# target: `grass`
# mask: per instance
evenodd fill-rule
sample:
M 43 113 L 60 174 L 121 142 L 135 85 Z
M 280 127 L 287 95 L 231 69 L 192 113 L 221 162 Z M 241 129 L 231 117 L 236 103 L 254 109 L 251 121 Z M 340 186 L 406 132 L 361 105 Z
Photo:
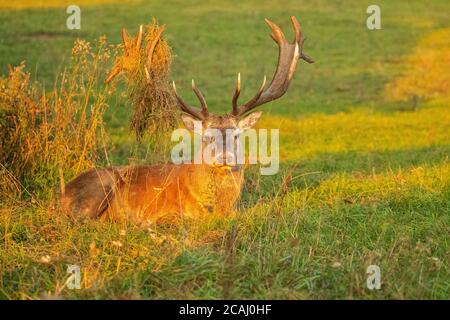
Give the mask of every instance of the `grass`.
M 6 75 L 8 64 L 18 65 L 25 58 L 39 80 L 50 85 L 67 61 L 75 37 L 94 39 L 104 32 L 110 41 L 118 44 L 122 25 L 133 34 L 140 23 L 146 23 L 154 16 L 167 25 L 167 37 L 175 55 L 171 74 L 187 101 L 194 103 L 195 97 L 188 92 L 192 76 L 204 93 L 213 111 L 228 112 L 236 73 L 241 71 L 244 100 L 252 95 L 264 74 L 271 75 L 275 64 L 276 50 L 261 19 L 267 16 L 287 29 L 289 15 L 296 14 L 307 36 L 304 50 L 318 61 L 314 65 L 300 64 L 289 92 L 283 99 L 263 107 L 266 113 L 259 127 L 280 128 L 281 173 L 272 177 L 260 177 L 257 168 L 249 168 L 242 201 L 235 216 L 225 219 L 209 216 L 201 225 L 186 221 L 179 226 L 156 226 L 149 231 L 127 224 L 90 223 L 81 225 L 74 224 L 39 202 L 0 206 L 0 297 L 5 299 L 68 298 L 265 298 L 446 299 L 450 298 L 450 162 L 450 112 L 448 82 L 450 67 L 448 59 L 448 1 L 436 1 L 431 4 L 420 1 L 381 1 L 382 31 L 370 31 L 365 28 L 366 5 L 358 1 L 338 2 L 284 1 L 282 5 L 259 1 L 235 2 L 190 1 L 98 2 L 82 8 L 82 30 L 73 32 L 65 29 L 65 8 L 55 1 L 48 7 L 1 8 L 0 69 Z M 136 146 L 129 128 L 129 106 L 119 96 L 107 112 L 105 124 L 111 140 L 110 159 L 115 164 L 127 163 Z M 82 275 L 82 291 L 64 288 L 67 264 L 80 264 Z M 381 267 L 382 289 L 371 291 L 366 288 L 366 267 L 375 263 Z
M 105 39 L 99 39 L 94 45 L 81 40 L 76 42 L 72 51 L 71 62 L 59 76 L 53 88 L 47 92 L 36 82 L 32 81 L 24 63 L 17 67 L 11 67 L 7 76 L 0 78 L 0 129 L 2 133 L 0 156 L 0 197 L 19 199 L 23 190 L 30 196 L 48 194 L 58 177 L 70 179 L 97 164 L 106 152 L 103 118 L 109 96 L 114 90 L 108 87 L 100 88 L 100 74 L 105 73 L 105 60 L 109 59 L 115 46 L 108 46 Z M 20 188 L 11 188 L 10 184 L 20 184 Z

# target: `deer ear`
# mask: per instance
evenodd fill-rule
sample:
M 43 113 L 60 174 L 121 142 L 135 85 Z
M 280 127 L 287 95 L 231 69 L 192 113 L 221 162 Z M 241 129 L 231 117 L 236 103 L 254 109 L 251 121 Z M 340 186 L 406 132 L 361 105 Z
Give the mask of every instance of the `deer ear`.
M 262 114 L 262 111 L 256 111 L 246 116 L 246 117 L 239 121 L 238 126 L 240 129 L 245 130 L 252 128 L 256 123 L 258 121 Z
M 184 124 L 188 130 L 193 131 L 194 131 L 194 123 L 197 121 L 199 121 L 188 115 L 182 114 L 181 117 Z
M 204 125 L 202 121 L 195 118 L 189 115 L 183 114 L 182 113 L 181 117 L 184 124 L 187 129 L 196 134 L 202 134 L 203 129 Z

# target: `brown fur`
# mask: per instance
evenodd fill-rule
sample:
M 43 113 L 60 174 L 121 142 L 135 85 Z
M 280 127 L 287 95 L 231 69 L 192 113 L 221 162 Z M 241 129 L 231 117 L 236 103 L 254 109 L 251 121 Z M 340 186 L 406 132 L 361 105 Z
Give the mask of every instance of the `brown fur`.
M 61 203 L 76 219 L 97 218 L 117 220 L 129 220 L 139 223 L 150 223 L 166 216 L 179 216 L 198 217 L 204 214 L 215 214 L 226 215 L 232 211 L 236 202 L 239 197 L 243 181 L 243 166 L 233 166 L 235 167 L 206 164 L 164 164 L 149 166 L 133 166 L 115 167 L 103 169 L 92 169 L 83 173 L 65 186 L 65 192 L 61 198 Z M 203 128 L 213 127 L 223 132 L 228 128 L 238 128 L 238 121 L 233 116 L 217 116 L 211 114 L 202 124 Z M 185 124 L 189 127 L 194 119 L 189 118 Z
M 186 164 L 180 165 L 167 164 L 152 166 L 136 166 L 101 169 L 93 169 L 82 174 L 66 185 L 66 191 L 61 199 L 61 203 L 75 218 L 96 218 L 102 216 L 103 219 L 122 220 L 129 220 L 141 223 L 154 222 L 163 216 L 173 214 L 181 216 L 197 217 L 203 214 L 218 214 L 225 215 L 232 211 L 235 203 L 239 196 L 243 180 L 243 172 L 242 168 L 218 167 L 207 165 Z
M 122 167 L 105 169 L 95 169 L 84 173 L 68 184 L 62 197 L 62 204 L 76 216 L 94 218 L 100 216 L 113 219 L 128 219 L 140 222 L 152 222 L 166 215 L 174 214 L 194 217 L 204 214 L 227 214 L 232 210 L 240 194 L 243 181 L 243 167 L 220 166 L 221 160 L 217 165 L 195 164 Z M 195 130 L 194 120 L 202 121 L 202 129 L 215 128 L 223 133 L 228 129 L 246 130 L 254 125 L 261 115 L 260 111 L 249 113 L 255 107 L 279 98 L 287 91 L 299 58 L 311 63 L 312 59 L 302 51 L 304 39 L 297 21 L 292 15 L 291 20 L 295 33 L 293 44 L 288 42 L 280 28 L 272 22 L 264 19 L 272 31 L 271 37 L 279 47 L 278 65 L 272 80 L 266 89 L 264 80 L 258 92 L 253 98 L 243 105 L 237 104 L 240 93 L 240 75 L 238 78 L 232 102 L 233 108 L 231 114 L 220 116 L 209 113 L 206 101 L 201 92 L 192 80 L 192 89 L 200 101 L 201 109 L 190 106 L 177 94 L 175 84 L 173 83 L 174 92 L 178 105 L 184 113 L 182 119 L 188 129 Z M 217 154 L 225 161 L 230 152 Z M 138 49 L 142 35 L 142 28 L 136 42 Z

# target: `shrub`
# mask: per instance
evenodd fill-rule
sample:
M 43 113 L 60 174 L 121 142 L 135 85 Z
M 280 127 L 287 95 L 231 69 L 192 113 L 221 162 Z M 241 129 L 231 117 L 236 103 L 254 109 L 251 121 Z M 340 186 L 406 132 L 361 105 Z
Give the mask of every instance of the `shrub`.
M 104 131 L 103 115 L 107 107 L 107 98 L 114 91 L 111 87 L 103 85 L 102 79 L 111 56 L 117 51 L 115 46 L 107 46 L 105 37 L 102 37 L 92 45 L 84 40 L 77 40 L 72 50 L 70 65 L 57 77 L 53 90 L 47 93 L 37 82 L 30 82 L 30 74 L 26 71 L 24 62 L 16 67 L 9 67 L 9 74 L 5 77 L 0 78 L 0 130 L 1 134 L 0 145 L 0 198 L 12 197 L 42 193 L 57 185 L 58 180 L 69 179 L 82 171 L 94 166 L 102 157 L 102 150 L 106 145 L 106 137 Z

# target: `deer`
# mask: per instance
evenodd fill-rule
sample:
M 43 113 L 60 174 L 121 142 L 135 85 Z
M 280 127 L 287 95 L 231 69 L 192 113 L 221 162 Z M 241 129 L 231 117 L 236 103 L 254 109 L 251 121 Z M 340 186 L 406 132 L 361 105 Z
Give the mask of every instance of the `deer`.
M 173 214 L 193 218 L 208 214 L 227 215 L 234 210 L 243 188 L 245 164 L 229 164 L 226 160 L 235 155 L 220 149 L 216 155 L 216 162 L 198 164 L 194 163 L 145 165 L 95 168 L 82 173 L 67 184 L 61 197 L 61 204 L 73 217 L 81 219 L 105 219 L 133 221 L 139 223 L 154 223 L 164 216 Z M 271 36 L 277 45 L 279 53 L 277 68 L 270 83 L 266 88 L 266 76 L 254 97 L 242 104 L 237 103 L 241 90 L 241 80 L 238 74 L 230 112 L 224 115 L 210 114 L 205 98 L 192 79 L 192 89 L 199 101 L 200 107 L 188 105 L 179 94 L 173 81 L 174 100 L 182 112 L 181 119 L 187 129 L 193 130 L 195 121 L 200 122 L 204 129 L 213 128 L 222 132 L 228 129 L 244 132 L 255 125 L 262 115 L 262 111 L 254 111 L 255 108 L 279 98 L 285 94 L 290 84 L 299 58 L 311 64 L 315 61 L 303 51 L 304 38 L 299 24 L 295 16 L 290 17 L 295 35 L 292 43 L 288 41 L 279 26 L 267 19 L 264 20 L 271 30 Z M 208 142 L 208 137 L 202 137 L 202 143 Z M 237 143 L 235 138 L 231 143 Z

